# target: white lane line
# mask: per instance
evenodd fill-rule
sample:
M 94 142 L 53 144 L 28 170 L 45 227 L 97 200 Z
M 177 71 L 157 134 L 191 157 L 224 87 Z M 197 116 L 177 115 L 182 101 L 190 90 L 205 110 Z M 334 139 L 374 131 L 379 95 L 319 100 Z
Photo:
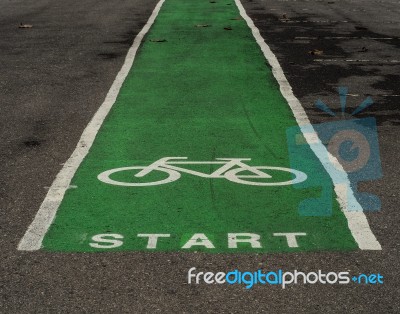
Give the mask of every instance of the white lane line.
M 239 0 L 234 0 L 237 6 L 241 15 L 246 22 L 269 64 L 271 65 L 273 74 L 280 86 L 280 91 L 288 103 L 303 134 L 308 143 L 332 179 L 339 204 L 348 222 L 348 226 L 352 235 L 361 250 L 381 250 L 381 246 L 372 232 L 362 208 L 354 196 L 352 189 L 350 187 L 350 183 L 346 173 L 335 157 L 330 154 L 320 140 L 315 143 L 315 137 L 316 133 L 311 124 L 300 102 L 295 96 L 289 83 L 286 78 L 280 65 L 276 57 L 271 50 L 262 37 L 259 30 L 247 14 L 244 8 Z M 334 168 L 342 170 L 338 171 Z
M 43 239 L 55 217 L 57 211 L 66 191 L 70 187 L 70 183 L 76 171 L 83 160 L 88 153 L 103 122 L 114 104 L 120 89 L 128 74 L 131 68 L 140 44 L 154 22 L 165 0 L 160 0 L 156 6 L 144 27 L 137 35 L 131 47 L 128 52 L 123 65 L 116 77 L 104 101 L 83 132 L 79 141 L 74 151 L 61 170 L 52 184 L 34 219 L 21 240 L 18 246 L 18 250 L 31 251 L 37 250 L 41 248 Z

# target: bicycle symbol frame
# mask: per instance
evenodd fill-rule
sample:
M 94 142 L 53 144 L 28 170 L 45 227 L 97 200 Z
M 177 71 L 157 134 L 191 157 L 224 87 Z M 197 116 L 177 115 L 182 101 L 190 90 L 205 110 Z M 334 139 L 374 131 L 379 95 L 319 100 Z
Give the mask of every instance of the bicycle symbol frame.
M 104 183 L 113 185 L 134 187 L 143 186 L 151 186 L 165 184 L 173 182 L 177 180 L 181 177 L 181 173 L 185 173 L 200 177 L 206 178 L 219 179 L 223 178 L 235 183 L 256 186 L 282 186 L 296 184 L 305 181 L 307 177 L 306 173 L 296 170 L 282 167 L 262 166 L 249 166 L 242 161 L 250 161 L 250 158 L 218 158 L 214 161 L 178 161 L 188 159 L 188 157 L 164 157 L 147 166 L 134 166 L 117 168 L 105 171 L 99 174 L 97 178 Z M 133 176 L 140 178 L 145 176 L 153 171 L 160 171 L 169 174 L 167 178 L 162 180 L 151 182 L 121 182 L 110 178 L 111 175 L 118 172 L 140 170 Z M 260 170 L 268 170 L 288 172 L 294 175 L 294 179 L 280 182 L 266 182 L 248 181 L 244 179 L 272 179 L 272 176 Z M 174 165 L 221 165 L 221 167 L 209 174 L 180 167 Z M 247 171 L 254 174 L 241 175 L 238 173 Z

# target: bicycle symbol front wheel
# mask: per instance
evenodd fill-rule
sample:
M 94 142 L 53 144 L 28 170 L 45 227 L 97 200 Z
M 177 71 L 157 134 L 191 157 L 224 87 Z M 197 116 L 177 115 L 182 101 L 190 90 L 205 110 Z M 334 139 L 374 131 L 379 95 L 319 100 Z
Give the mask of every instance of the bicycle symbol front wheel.
M 111 175 L 118 173 L 127 171 L 132 173 L 134 178 L 136 172 L 132 171 L 137 169 L 141 170 L 147 168 L 143 166 L 133 166 L 127 167 L 117 168 L 105 171 L 99 174 L 97 178 L 104 183 L 113 185 L 122 186 L 137 186 L 135 187 L 144 186 L 149 186 L 166 184 L 177 180 L 181 177 L 180 173 L 174 170 L 162 168 L 153 169 L 152 171 L 158 171 L 163 172 L 168 174 L 167 178 L 161 180 L 150 182 L 132 182 L 118 181 L 110 178 Z
M 258 175 L 237 175 L 241 172 L 247 170 L 240 168 L 234 169 L 227 171 L 224 175 L 227 180 L 237 183 L 241 184 L 257 186 L 278 186 L 293 185 L 304 181 L 307 179 L 307 175 L 300 171 L 292 169 L 281 167 L 260 166 L 258 167 L 252 167 L 258 170 L 266 169 L 268 170 L 288 172 L 294 175 L 294 179 L 285 181 L 272 182 L 250 181 L 244 180 L 244 178 L 251 179 L 262 179 L 262 177 Z

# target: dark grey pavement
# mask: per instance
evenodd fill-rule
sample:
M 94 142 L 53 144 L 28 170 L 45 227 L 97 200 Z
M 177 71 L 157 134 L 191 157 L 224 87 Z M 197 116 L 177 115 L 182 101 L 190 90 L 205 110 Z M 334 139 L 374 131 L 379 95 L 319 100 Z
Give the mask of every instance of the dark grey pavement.
M 328 253 L 215 255 L 171 253 L 141 253 L 73 254 L 38 252 L 17 252 L 16 247 L 44 198 L 48 187 L 72 152 L 84 128 L 102 102 L 123 62 L 128 48 L 155 6 L 155 0 L 86 1 L 68 0 L 0 1 L 0 240 L 1 256 L 0 313 L 52 312 L 84 313 L 159 312 L 192 312 L 345 313 L 400 313 L 399 288 L 399 207 L 400 105 L 400 2 L 387 0 L 339 1 L 243 0 L 243 4 L 278 58 L 296 95 L 305 107 L 313 123 L 327 121 L 327 116 L 314 108 L 314 101 L 321 99 L 335 108 L 339 107 L 337 86 L 349 86 L 348 106 L 354 108 L 369 94 L 376 103 L 359 116 L 373 116 L 377 117 L 381 157 L 384 177 L 377 181 L 362 183 L 361 189 L 378 195 L 382 201 L 382 211 L 367 214 L 372 230 L 384 248 L 381 252 Z M 385 276 L 385 283 L 379 286 L 299 285 L 286 288 L 258 286 L 248 291 L 242 286 L 186 285 L 187 270 L 192 267 L 205 271 L 225 271 L 234 268 L 253 271 L 259 268 L 311 271 L 320 269 L 326 271 L 379 272 Z M 33 25 L 32 29 L 18 29 L 20 22 Z M 312 49 L 323 50 L 323 55 L 309 55 Z

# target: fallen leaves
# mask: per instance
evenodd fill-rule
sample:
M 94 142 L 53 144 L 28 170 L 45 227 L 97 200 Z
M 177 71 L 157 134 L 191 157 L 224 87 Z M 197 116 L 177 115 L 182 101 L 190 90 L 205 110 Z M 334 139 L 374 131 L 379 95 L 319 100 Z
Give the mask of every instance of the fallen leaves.
M 308 54 L 313 55 L 322 55 L 323 53 L 323 51 L 322 50 L 314 49 L 310 51 L 308 51 Z
M 210 27 L 212 25 L 208 24 L 198 24 L 194 26 L 197 27 L 204 27 L 202 28 L 206 27 Z
M 368 28 L 361 26 L 355 26 L 355 29 L 358 30 L 368 30 Z
M 290 20 L 287 16 L 286 14 L 283 14 L 281 18 L 280 17 L 280 21 L 284 22 L 288 22 Z
M 19 28 L 24 29 L 29 29 L 33 27 L 34 26 L 30 24 L 26 24 L 20 23 L 19 26 Z
M 224 30 L 232 30 L 232 27 L 228 26 L 229 27 L 224 27 Z
M 150 42 L 167 42 L 167 40 L 165 39 L 150 39 Z

